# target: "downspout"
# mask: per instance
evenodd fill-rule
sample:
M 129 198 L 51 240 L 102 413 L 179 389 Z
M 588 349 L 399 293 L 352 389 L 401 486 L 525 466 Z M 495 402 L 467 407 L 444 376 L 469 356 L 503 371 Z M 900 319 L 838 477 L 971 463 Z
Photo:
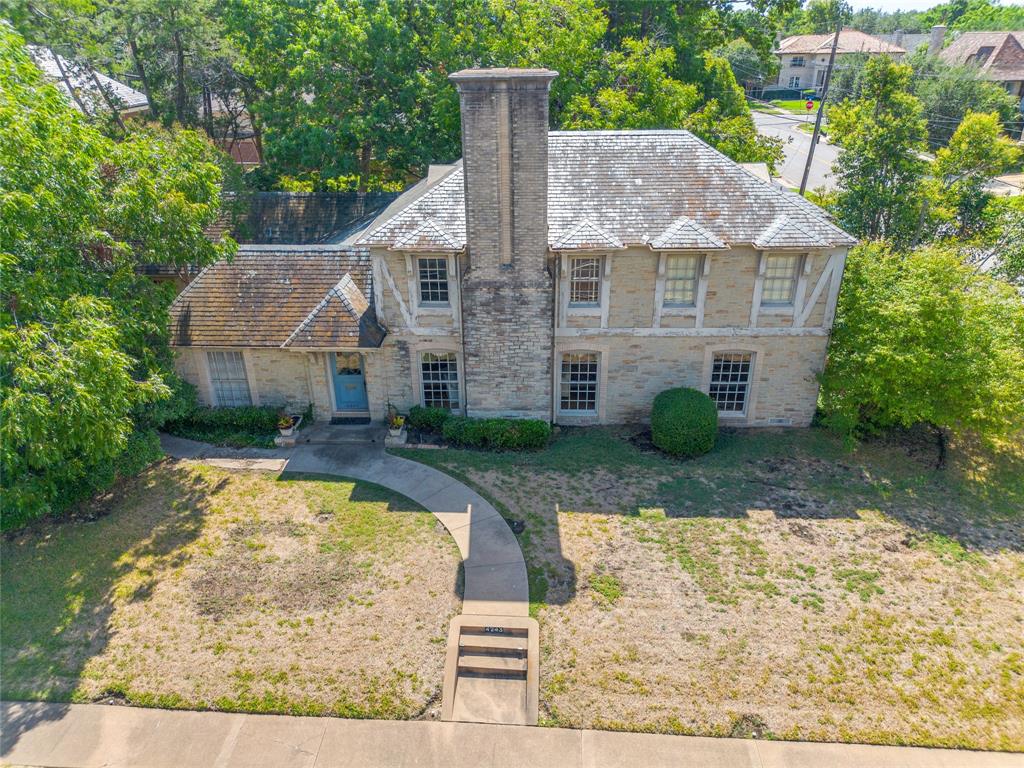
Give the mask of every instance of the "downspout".
M 551 386 L 551 396 L 549 401 L 550 413 L 549 423 L 554 424 L 556 415 L 556 399 L 559 395 L 556 379 L 558 372 L 557 364 L 558 364 L 556 347 L 557 341 L 558 314 L 560 298 L 560 256 L 555 253 L 555 260 L 548 262 L 553 272 L 553 284 L 552 325 L 551 372 L 549 378 L 549 382 Z

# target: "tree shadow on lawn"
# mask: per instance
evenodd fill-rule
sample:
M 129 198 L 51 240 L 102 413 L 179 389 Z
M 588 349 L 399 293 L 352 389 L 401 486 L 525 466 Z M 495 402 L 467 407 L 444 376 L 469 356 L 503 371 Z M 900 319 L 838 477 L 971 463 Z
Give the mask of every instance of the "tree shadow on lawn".
M 911 529 L 910 539 L 936 538 L 968 552 L 1024 551 L 1024 526 L 1020 526 L 1024 501 L 1024 453 L 1011 450 L 991 452 L 966 444 L 957 447 L 950 467 L 936 470 L 933 443 L 917 445 L 918 436 L 904 435 L 864 443 L 849 452 L 838 437 L 821 429 L 721 429 L 714 452 L 693 460 L 674 460 L 654 448 L 644 427 L 565 428 L 546 450 L 536 453 L 488 453 L 476 451 L 399 451 L 403 455 L 450 472 L 482 492 L 506 515 L 525 524 L 520 539 L 530 569 L 531 600 L 562 604 L 576 597 L 576 566 L 562 555 L 557 509 L 606 514 L 684 518 L 744 519 L 763 510 L 784 521 L 859 520 L 865 510 L 879 512 Z M 532 496 L 543 492 L 538 481 L 552 479 L 545 501 L 551 510 L 541 515 L 513 511 L 469 475 L 492 471 L 521 480 Z M 540 535 L 557 549 L 531 554 L 532 536 Z
M 116 600 L 146 600 L 162 570 L 179 567 L 187 557 L 184 547 L 199 536 L 210 498 L 224 487 L 228 480 L 208 481 L 183 467 L 159 465 L 143 474 L 118 484 L 114 489 L 57 520 L 41 520 L 20 531 L 6 536 L 2 542 L 3 590 L 0 599 L 0 620 L 4 634 L 0 658 L 0 697 L 8 701 L 74 701 L 87 663 L 105 650 L 111 636 L 110 620 Z M 4 723 L 4 749 L 12 748 L 21 734 L 44 719 L 60 719 L 62 708 L 49 709 Z

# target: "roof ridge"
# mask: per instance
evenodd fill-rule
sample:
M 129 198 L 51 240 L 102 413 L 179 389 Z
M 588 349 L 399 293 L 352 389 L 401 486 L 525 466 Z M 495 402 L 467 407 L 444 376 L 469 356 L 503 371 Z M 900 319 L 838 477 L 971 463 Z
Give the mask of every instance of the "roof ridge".
M 357 291 L 359 290 L 351 276 L 351 272 L 346 272 L 338 282 L 328 290 L 324 297 L 280 346 L 283 348 L 289 346 L 298 335 L 307 329 L 319 315 L 329 304 L 332 298 L 337 298 L 354 319 L 358 319 L 356 311 L 347 296 L 341 291 L 341 287 L 348 281 Z
M 671 247 L 665 247 L 671 242 L 670 237 L 676 234 L 685 228 L 693 232 L 701 238 L 711 243 L 711 248 L 728 249 L 728 245 L 709 230 L 691 217 L 683 215 L 676 219 L 658 236 L 649 242 L 650 248 L 671 250 Z
M 624 244 L 617 238 L 607 232 L 602 228 L 594 223 L 589 218 L 584 217 L 579 223 L 550 246 L 552 250 L 570 249 L 568 245 L 576 235 L 588 228 L 596 234 L 607 243 L 608 247 L 615 248 L 623 248 Z

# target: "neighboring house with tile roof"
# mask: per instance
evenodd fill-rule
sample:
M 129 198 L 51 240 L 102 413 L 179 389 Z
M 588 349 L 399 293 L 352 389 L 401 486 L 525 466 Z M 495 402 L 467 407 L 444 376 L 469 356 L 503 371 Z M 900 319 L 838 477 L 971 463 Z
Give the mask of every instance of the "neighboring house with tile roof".
M 1024 102 L 1024 31 L 1009 31 L 1005 32 L 963 32 L 940 52 L 940 57 L 949 64 L 977 66 L 983 77 L 1003 84 L 1011 94 Z
M 812 89 L 820 92 L 823 85 L 835 33 L 790 36 L 780 41 L 774 53 L 779 59 L 780 68 L 777 82 L 781 86 L 800 90 Z M 840 66 L 843 58 L 855 54 L 886 55 L 898 60 L 908 52 L 905 48 L 874 36 L 853 29 L 845 28 L 840 32 L 836 50 L 836 66 Z
M 414 404 L 440 406 L 473 416 L 531 416 L 566 424 L 644 422 L 657 392 L 672 386 L 695 386 L 714 397 L 724 422 L 741 426 L 808 425 L 813 415 L 847 249 L 856 242 L 818 208 L 735 163 L 686 131 L 547 131 L 548 85 L 555 74 L 543 70 L 469 70 L 452 76 L 461 93 L 464 159 L 457 164 L 432 167 L 427 179 L 398 198 L 361 234 L 339 245 L 243 247 L 233 261 L 207 268 L 173 305 L 173 340 L 183 377 L 199 386 L 202 401 L 214 405 L 244 402 L 283 404 L 299 409 L 312 402 L 318 415 L 383 418 L 389 403 L 404 411 Z
M 145 94 L 88 67 L 55 54 L 44 46 L 30 45 L 28 49 L 33 61 L 78 110 L 84 108 L 91 113 L 109 111 L 108 103 L 114 106 L 122 117 L 144 113 L 150 107 Z

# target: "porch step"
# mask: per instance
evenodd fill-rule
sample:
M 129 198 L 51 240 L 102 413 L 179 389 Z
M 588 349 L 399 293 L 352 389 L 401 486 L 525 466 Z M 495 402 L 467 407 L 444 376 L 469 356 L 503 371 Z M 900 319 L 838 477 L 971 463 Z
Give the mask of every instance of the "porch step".
M 450 628 L 443 694 L 442 719 L 453 721 L 536 725 L 538 713 L 538 664 L 539 650 L 537 621 L 524 617 L 467 615 L 454 617 Z
M 359 425 L 366 425 L 371 423 L 370 416 L 364 417 L 335 417 L 331 418 L 330 423 L 332 425 L 346 425 L 350 426 Z

